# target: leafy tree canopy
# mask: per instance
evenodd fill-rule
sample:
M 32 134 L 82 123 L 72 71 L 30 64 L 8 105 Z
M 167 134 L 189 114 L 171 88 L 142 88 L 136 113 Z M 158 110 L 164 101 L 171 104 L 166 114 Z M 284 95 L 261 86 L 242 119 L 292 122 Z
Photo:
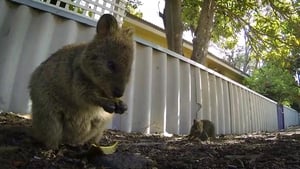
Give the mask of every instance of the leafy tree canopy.
M 292 75 L 291 77 L 291 72 L 285 68 L 277 62 L 273 63 L 269 62 L 260 68 L 255 70 L 252 75 L 251 77 L 245 79 L 245 82 L 247 86 L 256 91 L 267 97 L 268 97 L 285 105 L 289 106 L 297 101 L 298 103 L 297 98 L 299 98 L 300 90 L 300 89 L 297 85 Z
M 245 36 L 246 46 L 250 49 L 248 53 L 251 57 L 253 59 L 266 61 L 276 59 L 281 60 L 284 58 L 289 60 L 295 58 L 295 53 L 294 51 L 300 47 L 300 27 L 299 8 L 300 4 L 299 0 L 266 0 L 262 1 L 252 0 L 241 1 L 237 0 L 221 0 L 216 2 L 216 7 L 214 21 L 214 25 L 212 29 L 212 35 L 211 40 L 217 44 L 222 48 L 228 49 L 232 49 L 236 47 L 242 33 Z M 183 0 L 183 8 L 182 12 L 185 30 L 191 30 L 193 36 L 196 31 L 198 23 L 199 13 L 201 10 L 201 5 L 204 0 Z
M 234 0 L 221 0 L 215 1 L 216 5 L 214 17 L 214 23 L 212 30 L 211 40 L 224 50 L 230 51 L 226 61 L 235 62 L 231 65 L 237 66 L 247 73 L 250 66 L 246 64 L 254 64 L 250 67 L 254 68 L 251 76 L 244 81 L 250 88 L 266 96 L 286 105 L 290 105 L 294 102 L 299 102 L 299 87 L 297 87 L 293 76 L 297 68 L 300 68 L 300 0 L 248 0 L 244 1 Z M 182 11 L 182 16 L 185 30 L 191 30 L 193 37 L 197 29 L 202 4 L 206 0 L 183 0 Z M 242 46 L 244 47 L 244 52 L 239 43 L 241 37 L 244 37 Z
M 142 18 L 143 17 L 143 13 L 137 9 L 141 4 L 142 6 L 142 2 L 139 0 L 127 0 L 126 3 L 125 7 L 127 12 L 140 18 Z

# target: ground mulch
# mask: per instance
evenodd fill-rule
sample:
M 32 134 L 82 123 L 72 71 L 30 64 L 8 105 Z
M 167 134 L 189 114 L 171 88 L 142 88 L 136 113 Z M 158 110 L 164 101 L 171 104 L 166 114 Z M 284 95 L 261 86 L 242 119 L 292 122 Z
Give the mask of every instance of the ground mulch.
M 242 135 L 221 135 L 214 141 L 189 140 L 186 136 L 180 135 L 174 135 L 171 137 L 165 137 L 159 134 L 146 135 L 142 133 L 129 133 L 113 130 L 107 130 L 99 145 L 111 145 L 118 141 L 118 146 L 116 152 L 109 155 L 105 155 L 100 152 L 91 152 L 91 145 L 86 144 L 81 146 L 61 145 L 57 150 L 47 149 L 31 137 L 30 131 L 31 125 L 31 120 L 20 116 L 14 113 L 10 113 L 0 112 L 0 169 L 67 169 L 123 169 L 165 169 L 169 168 L 176 169 L 213 169 L 239 169 L 243 168 L 252 169 L 295 169 L 300 168 L 300 126 L 295 126 L 280 132 L 267 132 L 249 133 Z

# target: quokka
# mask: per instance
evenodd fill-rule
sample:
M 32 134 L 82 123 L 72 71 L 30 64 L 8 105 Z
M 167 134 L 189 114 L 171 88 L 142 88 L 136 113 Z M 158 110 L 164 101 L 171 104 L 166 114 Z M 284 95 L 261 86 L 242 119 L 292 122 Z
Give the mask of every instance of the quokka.
M 209 138 L 213 140 L 216 138 L 215 132 L 215 128 L 213 123 L 211 121 L 207 120 L 199 120 L 194 119 L 193 124 L 191 127 L 190 133 L 188 137 L 189 139 L 193 139 L 198 138 L 202 141 L 205 141 L 209 139 Z
M 131 67 L 133 59 L 133 29 L 119 28 L 116 20 L 111 14 L 103 14 L 98 22 L 96 29 L 96 34 L 90 42 L 82 44 L 74 44 L 66 46 L 51 55 L 47 60 L 40 64 L 32 74 L 29 85 L 30 95 L 32 102 L 32 123 L 34 136 L 50 148 L 57 148 L 59 144 L 63 143 L 70 144 L 83 144 L 87 142 L 96 143 L 100 140 L 106 125 L 112 118 L 114 113 L 122 114 L 127 110 L 127 106 L 120 98 L 123 94 L 127 83 L 130 77 Z

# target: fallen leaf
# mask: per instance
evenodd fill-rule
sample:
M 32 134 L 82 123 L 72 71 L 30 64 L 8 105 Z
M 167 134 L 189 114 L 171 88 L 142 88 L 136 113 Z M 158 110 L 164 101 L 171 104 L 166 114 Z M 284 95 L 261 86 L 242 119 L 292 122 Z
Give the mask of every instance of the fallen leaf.
M 102 152 L 102 153 L 106 155 L 115 153 L 115 151 L 116 151 L 118 146 L 118 142 L 116 142 L 112 145 L 108 146 L 98 146 L 94 144 L 92 144 L 92 147 L 97 148 L 99 148 Z

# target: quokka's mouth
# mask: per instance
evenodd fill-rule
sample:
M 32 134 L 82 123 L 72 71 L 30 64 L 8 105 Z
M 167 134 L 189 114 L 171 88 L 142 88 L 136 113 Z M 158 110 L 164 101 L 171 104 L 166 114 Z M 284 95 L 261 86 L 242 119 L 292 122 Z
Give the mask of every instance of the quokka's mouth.
M 106 90 L 102 88 L 101 89 L 101 95 L 106 98 L 111 99 L 115 99 L 115 97 L 113 96 L 112 92 L 108 91 L 110 90 Z

